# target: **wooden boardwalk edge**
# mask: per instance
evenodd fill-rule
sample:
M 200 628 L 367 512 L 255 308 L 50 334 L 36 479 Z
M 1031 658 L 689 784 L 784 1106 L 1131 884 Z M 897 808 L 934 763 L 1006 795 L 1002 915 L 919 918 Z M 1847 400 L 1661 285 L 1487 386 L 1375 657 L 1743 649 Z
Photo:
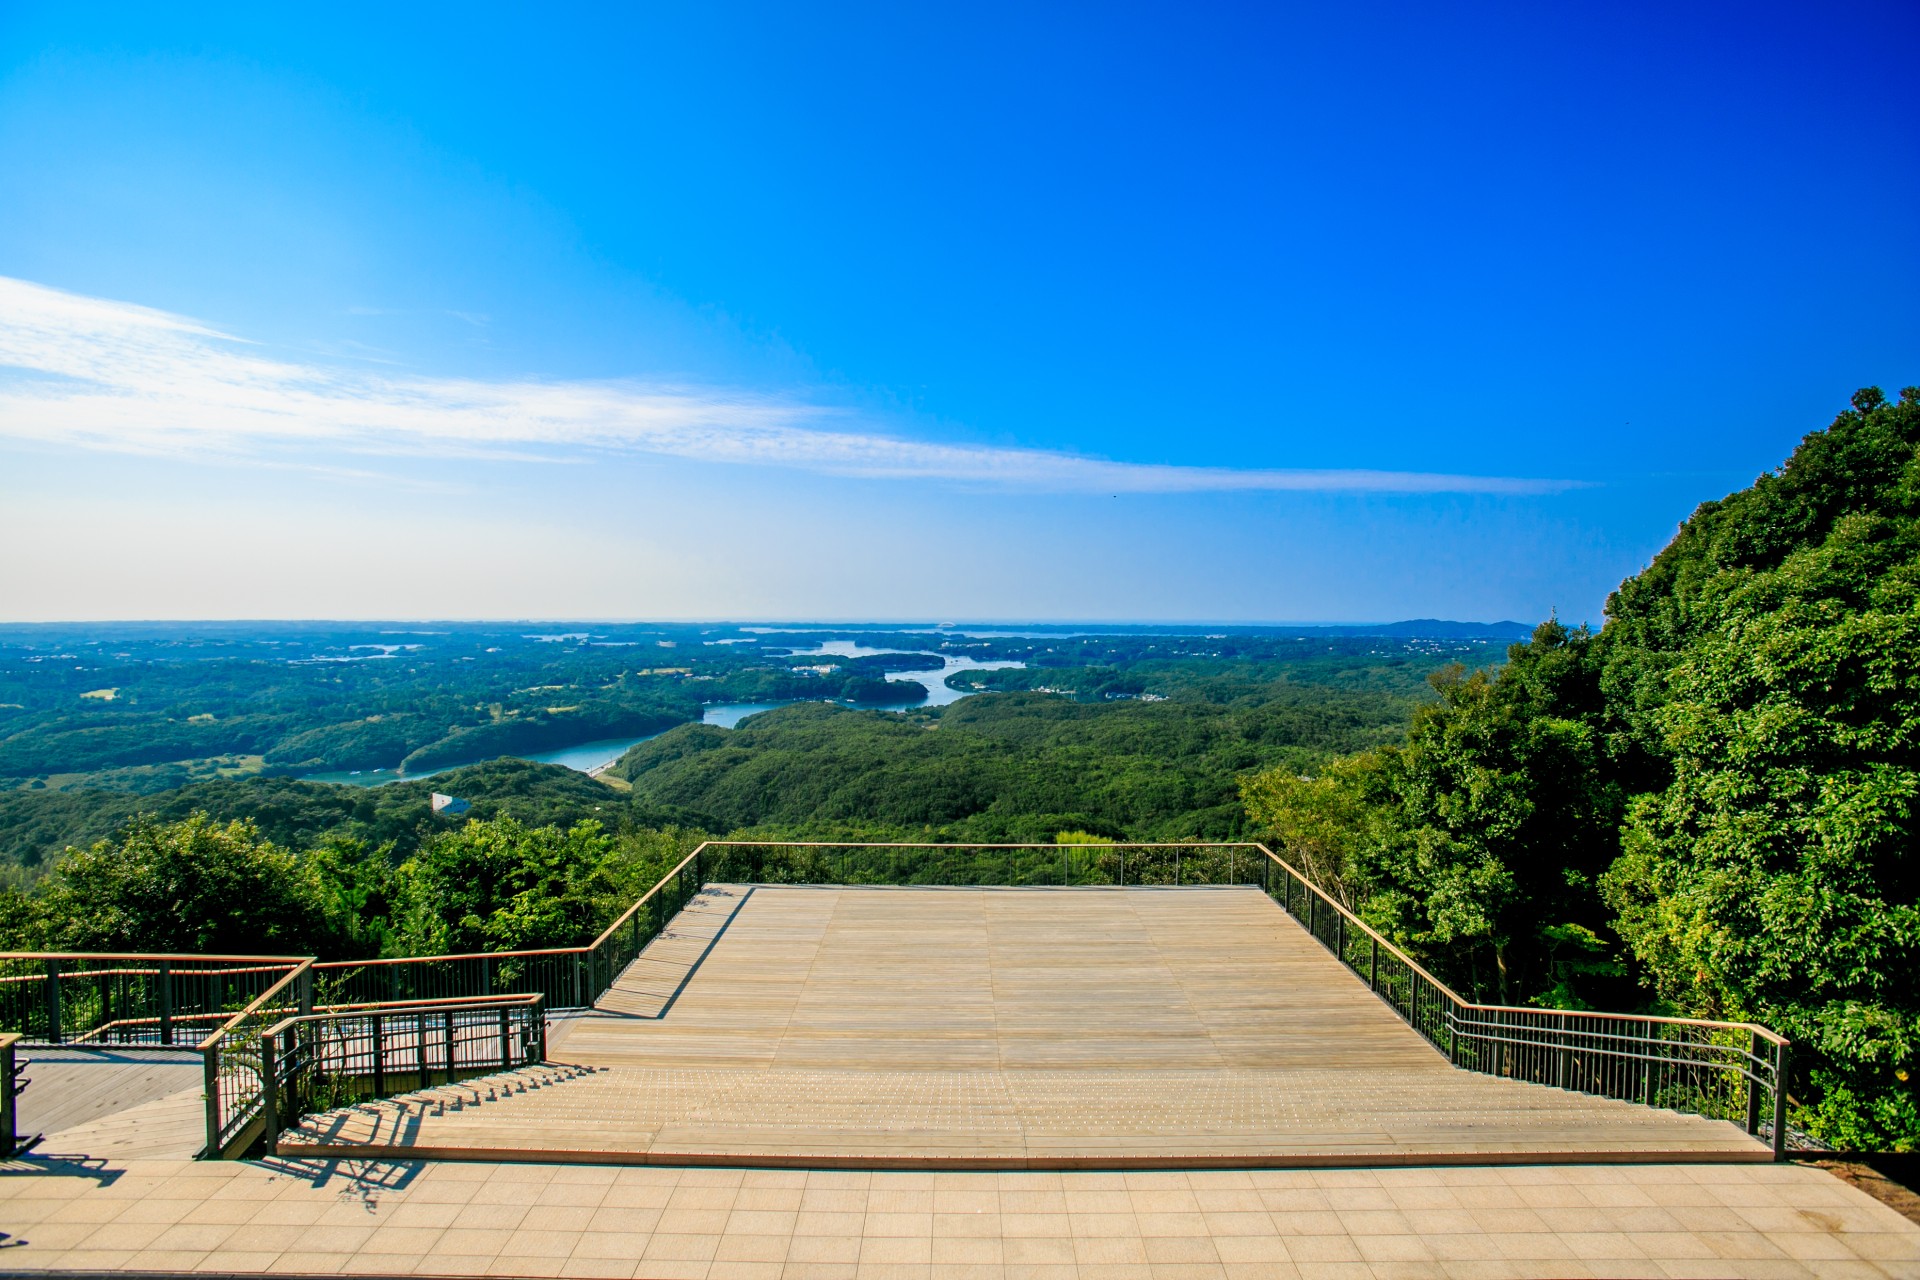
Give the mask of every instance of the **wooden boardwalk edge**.
M 1233 1170 L 1584 1165 L 1772 1164 L 1768 1149 L 1673 1150 L 1473 1151 L 1187 1155 L 1182 1154 L 1089 1156 L 966 1156 L 680 1152 L 564 1148 L 330 1144 L 281 1143 L 273 1154 L 279 1159 L 562 1164 L 697 1168 L 979 1172 Z

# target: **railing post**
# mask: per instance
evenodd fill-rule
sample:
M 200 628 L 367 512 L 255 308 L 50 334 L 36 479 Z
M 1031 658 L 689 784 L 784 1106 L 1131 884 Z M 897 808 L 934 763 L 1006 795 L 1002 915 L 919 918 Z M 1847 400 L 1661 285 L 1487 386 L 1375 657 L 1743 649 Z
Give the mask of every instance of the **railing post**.
M 46 967 L 44 985 L 45 1011 L 48 1028 L 48 1043 L 57 1045 L 63 1042 L 61 998 L 60 989 L 60 962 L 56 959 L 50 959 L 44 962 Z
M 203 1089 L 206 1113 L 206 1145 L 204 1156 L 209 1159 L 217 1159 L 221 1157 L 220 1140 L 220 1113 L 219 1048 L 217 1043 L 203 1051 Z
M 159 1020 L 161 1044 L 169 1047 L 174 1044 L 173 1028 L 172 972 L 170 964 L 164 960 L 159 963 Z
M 415 1024 L 418 1074 L 418 1087 L 424 1089 L 429 1085 L 429 1054 L 427 1036 L 427 1014 L 423 1011 L 416 1014 L 414 1020 Z
M 1448 1033 L 1448 1055 L 1450 1064 L 1459 1067 L 1459 1043 L 1460 1039 L 1458 1007 L 1450 1004 L 1447 1009 L 1446 1018 Z
M 373 1070 L 375 1095 L 384 1097 L 386 1092 L 385 1083 L 385 1069 L 386 1047 L 384 1040 L 384 1019 L 379 1013 L 373 1013 L 370 1020 L 373 1049 Z
M 313 1012 L 313 996 L 314 984 L 312 968 L 310 964 L 302 969 L 296 983 L 298 1009 L 301 1016 L 311 1016 Z
M 1749 1135 L 1758 1133 L 1760 1100 L 1757 1078 L 1763 1041 L 1756 1031 L 1750 1035 L 1748 1068 L 1746 1072 L 1746 1101 L 1745 1130 Z
M 11 1159 L 15 1153 L 18 1136 L 16 1131 L 17 1115 L 16 1093 L 17 1089 L 17 1059 L 14 1041 L 8 1040 L 0 1045 L 0 1159 Z
M 261 1080 L 267 1154 L 272 1155 L 277 1154 L 278 1114 L 276 1047 L 274 1037 L 269 1034 L 261 1037 Z
M 1308 891 L 1307 896 L 1307 925 L 1309 934 L 1317 939 L 1317 896 Z
M 1786 1159 L 1786 1131 L 1787 1101 L 1791 1056 L 1789 1044 L 1783 1041 L 1777 1046 L 1775 1054 L 1772 1145 L 1774 1160 L 1779 1161 Z
M 504 1070 L 511 1066 L 510 1055 L 510 1016 L 508 1008 L 503 1005 L 499 1011 L 499 1048 L 501 1068 Z
M 1557 1015 L 1556 1026 L 1560 1048 L 1556 1058 L 1555 1084 L 1557 1088 L 1565 1089 L 1571 1065 L 1571 1051 L 1568 1044 L 1566 1013 L 1562 1012 Z
M 446 1075 L 446 1083 L 450 1085 L 454 1083 L 455 1049 L 455 1013 L 450 1009 L 443 1014 L 444 1028 Z
M 1379 948 L 1377 936 L 1370 934 L 1370 957 L 1368 979 L 1370 990 L 1378 994 L 1378 970 Z

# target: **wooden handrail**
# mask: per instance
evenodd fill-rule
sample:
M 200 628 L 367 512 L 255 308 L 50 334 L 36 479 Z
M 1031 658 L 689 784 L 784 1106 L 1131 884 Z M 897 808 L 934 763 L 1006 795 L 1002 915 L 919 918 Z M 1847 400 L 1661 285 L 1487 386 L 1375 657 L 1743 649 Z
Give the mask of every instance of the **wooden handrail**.
M 270 1000 L 313 968 L 314 961 L 309 958 L 302 961 L 278 981 L 237 1012 L 200 1042 L 198 1047 L 203 1053 L 217 1048 L 221 1039 L 248 1017 L 267 1005 Z
M 702 842 L 701 849 L 709 846 L 730 847 L 776 846 L 780 847 L 869 848 L 1030 849 L 1062 850 L 1067 849 L 1201 848 L 1206 849 L 1235 848 L 1254 848 L 1266 851 L 1264 846 L 1256 842 L 1240 841 L 1174 841 L 1152 842 L 1099 841 L 1093 842 L 1035 842 L 1023 843 L 894 841 L 890 842 L 834 841 L 766 840 L 715 840 Z
M 314 967 L 318 969 L 334 969 L 484 959 L 492 959 L 576 954 L 587 949 L 583 944 L 572 947 L 490 952 L 456 953 L 330 961 L 316 961 Z
M 0 959 L 58 960 L 77 959 L 176 961 L 199 963 L 249 963 L 263 969 L 283 964 L 294 965 L 311 957 L 297 956 L 204 954 L 198 953 L 96 952 L 33 951 L 0 951 Z
M 1407 955 L 1391 942 L 1321 889 L 1308 877 L 1262 844 L 1256 843 L 1253 847 L 1258 848 L 1263 854 L 1295 877 L 1307 889 L 1355 926 L 1458 1005 L 1469 1004 L 1448 986 Z
M 518 1007 L 538 1007 L 545 999 L 539 992 L 502 996 L 452 997 L 400 1002 L 380 1002 L 356 1005 L 319 1006 L 310 1014 L 288 1016 L 261 1034 L 278 1037 L 284 1030 L 299 1024 L 344 1019 L 352 1017 L 420 1012 L 450 1012 Z
M 278 972 L 298 962 L 290 960 L 287 965 L 209 968 L 117 968 L 62 970 L 63 978 L 81 979 L 128 976 L 157 977 L 165 973 L 180 977 L 203 977 L 213 975 L 223 976 Z M 0 985 L 37 982 L 45 977 L 44 971 L 0 976 Z
M 703 841 L 679 863 L 663 875 L 658 882 L 616 919 L 591 942 L 579 950 L 591 951 L 598 948 L 650 900 L 664 889 L 666 885 L 690 864 L 695 863 L 702 851 L 715 842 Z
M 1778 1046 L 1786 1046 L 1790 1041 L 1770 1029 L 1756 1023 L 1683 1018 L 1645 1014 L 1611 1013 L 1599 1011 L 1482 1004 L 1465 1000 L 1370 926 L 1321 889 L 1308 877 L 1262 844 L 1255 843 L 1255 847 L 1295 877 L 1302 885 L 1430 984 L 1462 1011 L 1565 1017 L 1628 1019 L 1643 1022 L 1751 1032 Z

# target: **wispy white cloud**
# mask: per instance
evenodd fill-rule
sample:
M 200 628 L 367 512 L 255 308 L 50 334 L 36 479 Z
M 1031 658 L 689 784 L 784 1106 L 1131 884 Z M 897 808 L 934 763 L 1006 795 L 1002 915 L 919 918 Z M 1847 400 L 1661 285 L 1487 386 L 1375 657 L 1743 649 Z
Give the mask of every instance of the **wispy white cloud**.
M 491 381 L 408 376 L 276 359 L 254 344 L 181 316 L 0 277 L 0 437 L 117 451 L 268 456 L 287 449 L 563 461 L 594 453 L 625 452 L 859 477 L 929 480 L 1080 492 L 1318 491 L 1540 493 L 1572 487 L 1563 481 L 1376 470 L 1244 469 L 1131 463 L 1044 450 L 931 443 L 868 429 L 846 412 L 799 400 L 719 388 L 633 381 Z

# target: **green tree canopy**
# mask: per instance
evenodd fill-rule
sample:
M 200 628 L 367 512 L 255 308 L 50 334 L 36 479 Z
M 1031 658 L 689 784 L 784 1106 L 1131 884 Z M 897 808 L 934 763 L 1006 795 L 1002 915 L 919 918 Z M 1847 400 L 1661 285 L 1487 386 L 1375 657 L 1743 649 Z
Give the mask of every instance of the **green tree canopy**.
M 260 838 L 251 821 L 219 824 L 200 812 L 176 823 L 138 817 L 122 835 L 70 853 L 58 864 L 38 902 L 34 930 L 49 949 L 242 954 L 310 954 L 325 949 L 330 939 L 319 883 L 312 867 L 296 855 Z
M 1704 504 L 1653 563 L 1614 592 L 1598 636 L 1546 624 L 1498 671 L 1443 679 L 1440 704 L 1416 712 L 1406 742 L 1328 767 L 1317 779 L 1265 774 L 1242 788 L 1251 815 L 1346 893 L 1375 924 L 1471 990 L 1568 1005 L 1610 968 L 1609 947 L 1630 960 L 1660 1009 L 1764 1022 L 1794 1037 L 1802 1066 L 1793 1083 L 1797 1123 L 1837 1145 L 1920 1148 L 1920 853 L 1920 389 L 1904 389 L 1896 403 L 1869 387 L 1826 429 L 1809 435 L 1782 468 L 1723 500 Z
M 394 943 L 404 955 L 568 947 L 587 942 L 689 851 L 697 836 L 672 830 L 611 836 L 596 822 L 528 827 L 509 816 L 487 821 L 475 820 L 430 839 L 394 872 L 391 894 Z
M 1335 762 L 1312 779 L 1271 771 L 1242 785 L 1249 811 L 1309 873 L 1387 935 L 1428 959 L 1450 980 L 1480 998 L 1581 1003 L 1572 979 L 1616 970 L 1593 955 L 1601 945 L 1590 927 L 1600 911 L 1595 883 L 1615 852 L 1611 831 L 1622 803 L 1605 776 L 1603 741 L 1581 714 L 1597 701 L 1598 670 L 1592 636 L 1549 620 L 1525 645 L 1515 645 L 1500 676 L 1451 668 L 1433 678 L 1440 700 L 1415 712 L 1406 742 Z
M 1829 430 L 1811 438 L 1780 473 L 1706 511 L 1652 571 L 1685 588 L 1686 628 L 1634 595 L 1615 602 L 1633 640 L 1616 658 L 1617 670 L 1660 671 L 1659 698 L 1637 707 L 1644 729 L 1670 764 L 1672 782 L 1634 802 L 1621 856 L 1605 882 L 1621 931 L 1661 996 L 1687 1012 L 1762 1020 L 1793 1036 L 1811 1055 L 1806 1123 L 1833 1142 L 1869 1146 L 1920 1144 L 1920 1100 L 1911 1077 L 1920 1067 L 1920 781 L 1920 428 L 1920 399 L 1910 389 L 1896 405 L 1864 392 Z

